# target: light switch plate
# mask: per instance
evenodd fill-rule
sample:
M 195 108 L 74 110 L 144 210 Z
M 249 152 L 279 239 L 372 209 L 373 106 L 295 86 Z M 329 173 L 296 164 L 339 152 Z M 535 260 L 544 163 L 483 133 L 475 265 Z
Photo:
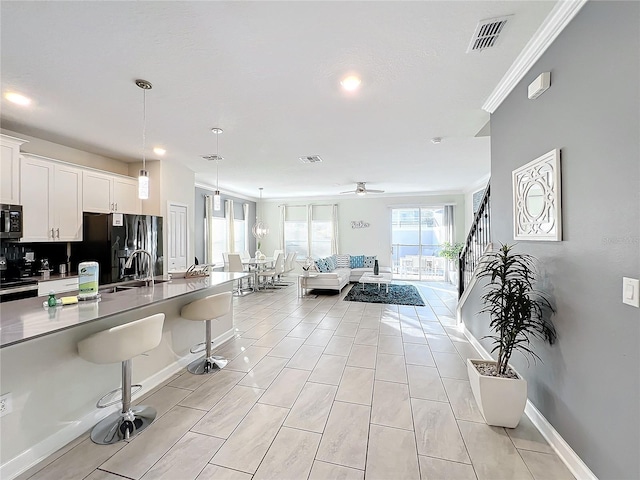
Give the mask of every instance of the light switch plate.
M 623 277 L 623 303 L 633 306 L 640 309 L 640 280 L 626 277 Z

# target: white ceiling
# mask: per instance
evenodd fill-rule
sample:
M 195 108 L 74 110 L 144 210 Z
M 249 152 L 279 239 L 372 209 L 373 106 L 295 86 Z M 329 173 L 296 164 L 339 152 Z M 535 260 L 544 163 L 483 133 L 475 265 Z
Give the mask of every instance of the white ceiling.
M 1 127 L 125 161 L 140 161 L 142 138 L 142 92 L 133 82 L 138 77 L 152 82 L 154 88 L 147 93 L 147 159 L 156 159 L 150 148 L 160 144 L 168 150 L 164 162 L 179 162 L 194 170 L 198 181 L 215 185 L 215 164 L 202 159 L 201 155 L 215 153 L 215 137 L 209 129 L 217 125 L 225 130 L 220 137 L 220 188 L 256 197 L 259 187 L 264 187 L 264 198 L 299 196 L 332 195 L 355 187 L 356 181 L 367 181 L 367 187 L 397 194 L 464 190 L 490 172 L 490 138 L 476 136 L 490 116 L 480 108 L 553 7 L 555 1 L 293 2 L 107 2 L 45 2 L 1 1 L 1 91 L 19 91 L 35 100 L 31 107 L 18 107 L 2 98 Z M 478 20 L 513 14 L 498 46 L 479 53 L 465 53 Z M 355 95 L 342 92 L 339 82 L 348 72 L 362 76 L 362 86 Z M 324 163 L 305 165 L 297 157 L 318 154 Z M 431 144 L 431 137 L 443 137 L 442 144 Z

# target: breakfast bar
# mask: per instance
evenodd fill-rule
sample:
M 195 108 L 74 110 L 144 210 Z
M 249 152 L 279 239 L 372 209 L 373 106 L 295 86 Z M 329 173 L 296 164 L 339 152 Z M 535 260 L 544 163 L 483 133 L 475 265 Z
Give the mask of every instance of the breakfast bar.
M 77 342 L 91 334 L 158 313 L 165 313 L 165 319 L 160 346 L 133 359 L 134 382 L 143 385 L 138 397 L 166 380 L 201 354 L 190 354 L 190 346 L 202 341 L 204 330 L 200 322 L 187 321 L 180 316 L 180 309 L 190 302 L 217 293 L 232 291 L 234 282 L 247 275 L 242 273 L 213 272 L 206 276 L 175 279 L 160 278 L 154 286 L 133 288 L 125 285 L 101 288 L 101 298 L 64 306 L 43 307 L 44 296 L 0 304 L 0 372 L 4 394 L 10 393 L 12 413 L 0 419 L 2 434 L 2 476 L 11 474 L 14 466 L 33 464 L 87 431 L 100 419 L 118 407 L 96 409 L 96 401 L 109 390 L 120 387 L 120 366 L 116 364 L 98 365 L 85 361 L 78 355 Z M 216 346 L 233 337 L 233 310 L 214 324 L 213 342 Z

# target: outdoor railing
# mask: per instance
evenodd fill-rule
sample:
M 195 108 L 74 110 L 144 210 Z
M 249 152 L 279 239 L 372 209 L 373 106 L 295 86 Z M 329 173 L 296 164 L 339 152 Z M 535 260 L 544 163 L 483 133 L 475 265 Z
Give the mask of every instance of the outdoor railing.
M 459 255 L 458 289 L 459 297 L 461 297 L 473 277 L 473 273 L 479 264 L 480 260 L 486 249 L 491 242 L 490 201 L 490 185 L 488 184 L 475 216 L 463 249 Z

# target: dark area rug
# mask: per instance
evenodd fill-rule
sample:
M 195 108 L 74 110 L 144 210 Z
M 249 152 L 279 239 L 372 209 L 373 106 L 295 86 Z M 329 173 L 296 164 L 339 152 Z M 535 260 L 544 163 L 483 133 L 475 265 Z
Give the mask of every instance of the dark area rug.
M 345 297 L 344 301 L 407 305 L 418 306 L 426 306 L 416 287 L 412 285 L 399 285 L 389 284 L 389 293 L 386 293 L 385 285 L 381 285 L 379 291 L 377 284 L 355 284 Z

